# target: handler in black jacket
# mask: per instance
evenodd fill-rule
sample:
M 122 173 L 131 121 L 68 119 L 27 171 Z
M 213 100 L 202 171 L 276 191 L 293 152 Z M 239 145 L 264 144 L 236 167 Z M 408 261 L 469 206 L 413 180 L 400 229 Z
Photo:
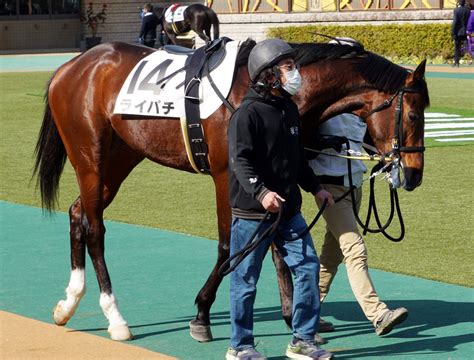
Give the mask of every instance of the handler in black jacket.
M 149 47 L 154 48 L 157 35 L 156 29 L 159 24 L 159 20 L 157 16 L 153 11 L 153 7 L 150 3 L 146 3 L 143 8 L 143 14 L 141 28 L 139 36 L 140 43 L 144 45 Z
M 314 341 L 319 321 L 319 292 L 318 283 L 319 263 L 310 234 L 298 237 L 307 227 L 300 212 L 302 199 L 298 185 L 322 201 L 327 200 L 330 205 L 334 203 L 331 194 L 322 189 L 316 177 L 304 158 L 302 146 L 299 141 L 299 116 L 297 107 L 290 97 L 296 93 L 301 84 L 301 78 L 293 60 L 295 50 L 281 39 L 269 39 L 258 43 L 250 53 L 248 65 L 252 86 L 231 119 L 228 132 L 229 144 L 230 194 L 232 211 L 231 256 L 243 248 L 256 230 L 266 211 L 275 213 L 283 206 L 283 218 L 278 230 L 285 237 L 295 241 L 284 241 L 276 235 L 269 237 L 247 256 L 231 274 L 230 299 L 230 308 L 232 331 L 230 346 L 225 359 L 266 359 L 263 355 L 256 351 L 253 335 L 253 308 L 256 292 L 256 286 L 260 273 L 263 260 L 271 243 L 275 243 L 294 276 L 293 313 L 292 321 L 293 339 L 287 347 L 286 356 L 290 358 L 329 359 L 333 354 L 320 349 Z M 265 218 L 259 232 L 263 232 L 273 222 Z

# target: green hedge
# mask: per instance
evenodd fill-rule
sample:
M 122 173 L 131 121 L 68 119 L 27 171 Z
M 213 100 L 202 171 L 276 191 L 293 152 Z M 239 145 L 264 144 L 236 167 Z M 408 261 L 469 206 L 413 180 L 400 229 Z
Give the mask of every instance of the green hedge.
M 351 37 L 362 43 L 366 49 L 400 63 L 417 63 L 426 58 L 429 63 L 439 64 L 444 63 L 453 58 L 454 46 L 450 36 L 450 24 L 389 24 L 385 25 L 353 25 L 349 26 L 327 25 L 314 25 L 271 28 L 267 31 L 267 37 L 277 37 L 290 42 L 324 42 L 329 40 L 316 34 L 318 33 L 336 37 Z

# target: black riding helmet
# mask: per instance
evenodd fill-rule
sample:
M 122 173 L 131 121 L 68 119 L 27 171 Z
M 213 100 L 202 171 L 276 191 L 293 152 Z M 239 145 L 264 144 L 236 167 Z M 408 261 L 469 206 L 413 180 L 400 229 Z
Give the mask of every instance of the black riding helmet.
M 296 49 L 292 48 L 288 43 L 280 39 L 266 39 L 257 44 L 251 51 L 249 55 L 248 65 L 248 69 L 251 81 L 254 83 L 261 71 L 274 65 L 284 58 L 294 58 L 296 54 Z

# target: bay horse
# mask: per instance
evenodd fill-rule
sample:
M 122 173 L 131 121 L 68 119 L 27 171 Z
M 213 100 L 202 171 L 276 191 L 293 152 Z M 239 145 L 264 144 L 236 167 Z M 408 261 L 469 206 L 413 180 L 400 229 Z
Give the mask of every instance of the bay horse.
M 127 323 L 120 313 L 114 294 L 104 255 L 104 211 L 114 199 L 122 183 L 135 166 L 146 158 L 162 165 L 189 172 L 194 172 L 187 156 L 178 118 L 150 118 L 113 114 L 114 105 L 119 91 L 127 76 L 138 61 L 155 50 L 124 43 L 115 42 L 98 45 L 61 66 L 52 76 L 47 87 L 45 112 L 37 143 L 34 175 L 37 173 L 43 208 L 51 211 L 56 203 L 59 180 L 65 163 L 68 158 L 75 171 L 79 188 L 79 196 L 71 205 L 69 211 L 70 225 L 71 271 L 65 299 L 58 302 L 53 315 L 56 324 L 63 325 L 72 317 L 86 291 L 85 276 L 85 258 L 87 249 L 95 270 L 100 290 L 100 305 L 109 323 L 108 330 L 113 340 L 126 340 L 132 337 Z M 410 191 L 421 184 L 423 171 L 424 108 L 430 103 L 424 78 L 425 60 L 412 72 L 362 48 L 345 45 L 319 44 L 293 44 L 298 50 L 297 62 L 301 65 L 302 86 L 295 99 L 302 117 L 302 142 L 307 142 L 310 134 L 319 123 L 341 113 L 351 112 L 367 120 L 368 130 L 378 150 L 382 153 L 397 153 L 401 160 L 404 174 L 403 188 Z M 202 123 L 209 150 L 208 158 L 215 187 L 219 237 L 217 261 L 206 282 L 196 297 L 197 315 L 190 323 L 192 337 L 200 341 L 212 340 L 210 329 L 210 310 L 222 279 L 217 272 L 229 255 L 230 226 L 231 220 L 228 186 L 227 129 L 231 111 L 223 105 Z M 240 47 L 231 89 L 227 100 L 237 108 L 250 85 L 247 67 L 248 55 L 255 42 L 247 39 Z M 278 254 L 274 254 L 282 301 L 283 318 L 289 323 L 292 309 L 288 304 L 291 277 Z
M 219 38 L 219 21 L 216 13 L 210 8 L 201 4 L 195 4 L 187 6 L 177 4 L 173 4 L 165 10 L 162 19 L 162 23 L 163 29 L 170 40 L 173 44 L 177 44 L 177 36 L 181 34 L 186 33 L 192 30 L 203 40 L 207 43 L 211 41 L 211 26 L 213 29 L 213 39 Z M 183 13 L 183 20 L 175 21 L 168 22 L 165 17 L 168 10 L 172 11 L 181 6 L 186 7 Z

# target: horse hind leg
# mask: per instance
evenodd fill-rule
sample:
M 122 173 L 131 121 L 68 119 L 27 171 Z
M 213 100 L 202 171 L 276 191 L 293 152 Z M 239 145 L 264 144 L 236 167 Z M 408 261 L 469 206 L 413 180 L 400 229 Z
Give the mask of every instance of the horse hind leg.
M 82 199 L 85 215 L 83 222 L 86 224 L 85 235 L 87 250 L 92 261 L 99 285 L 100 295 L 100 305 L 105 316 L 109 322 L 108 331 L 113 340 L 128 340 L 132 338 L 128 325 L 122 316 L 118 308 L 117 300 L 112 290 L 112 286 L 105 259 L 105 247 L 104 243 L 105 235 L 105 227 L 103 223 L 103 217 L 104 203 L 101 196 L 97 196 L 91 195 L 93 185 L 89 185 L 87 192 L 80 192 L 88 195 L 88 200 Z M 88 184 L 98 184 L 97 195 L 103 193 L 103 185 L 100 181 L 100 176 L 97 174 L 89 174 L 88 179 L 94 179 Z M 95 199 L 101 199 L 97 202 Z
M 65 325 L 74 314 L 80 302 L 86 291 L 85 274 L 85 254 L 86 246 L 92 260 L 96 273 L 99 284 L 100 292 L 100 305 L 109 323 L 108 332 L 113 340 L 128 340 L 132 338 L 127 322 L 123 318 L 118 309 L 117 301 L 112 291 L 111 282 L 107 269 L 104 256 L 104 240 L 105 228 L 101 220 L 93 230 L 84 211 L 84 207 L 79 197 L 70 208 L 70 229 L 71 251 L 71 271 L 70 280 L 66 292 L 66 299 L 59 301 L 54 310 L 53 315 L 54 320 L 57 325 Z
M 105 176 L 103 190 L 103 209 L 107 208 L 116 196 L 121 184 L 135 166 L 143 160 L 143 156 L 136 154 L 126 145 L 116 139 L 120 145 L 114 148 L 109 157 L 108 166 L 105 172 Z M 133 338 L 127 323 L 122 317 L 119 311 L 117 301 L 112 291 L 110 280 L 108 280 L 108 286 L 105 286 L 105 292 L 101 287 L 100 304 L 104 314 L 109 321 L 109 326 L 108 331 L 113 340 L 128 340 Z M 103 260 L 104 274 L 108 274 L 105 266 L 104 251 L 103 247 L 100 252 L 100 256 Z M 99 284 L 101 283 L 98 274 Z M 110 292 L 106 291 L 110 288 Z
M 285 322 L 289 328 L 292 328 L 292 315 L 293 293 L 293 283 L 291 273 L 289 268 L 287 264 L 285 263 L 281 254 L 276 246 L 272 246 L 272 259 L 274 263 L 276 270 L 279 289 L 280 295 L 282 315 Z
M 80 196 L 71 206 L 69 210 L 70 226 L 71 270 L 69 283 L 66 289 L 66 300 L 60 300 L 54 309 L 53 314 L 54 322 L 58 325 L 65 325 L 74 314 L 82 298 L 86 294 L 85 271 L 85 250 L 86 246 L 83 234 L 83 230 L 81 204 Z
M 194 24 L 191 25 L 191 29 L 203 40 L 207 43 L 211 41 L 211 24 L 205 24 L 204 20 L 202 17 L 198 17 L 197 19 L 196 17 Z
M 206 42 L 207 43 L 209 43 L 211 41 L 210 36 L 207 35 L 203 32 L 196 31 L 196 32 L 200 38 Z
M 105 228 L 103 222 L 103 211 L 113 200 L 123 180 L 128 174 L 143 158 L 135 154 L 125 154 L 116 152 L 115 156 L 122 157 L 119 162 L 111 160 L 110 154 L 102 154 L 102 159 L 108 159 L 109 169 L 102 169 L 91 155 L 89 164 L 97 164 L 76 171 L 81 192 L 81 201 L 77 203 L 78 207 L 74 213 L 76 222 L 81 224 L 81 227 L 75 227 L 71 229 L 81 234 L 72 237 L 72 253 L 77 255 L 71 257 L 73 270 L 78 259 L 80 264 L 85 255 L 85 246 L 93 263 L 100 290 L 100 305 L 105 316 L 109 322 L 108 331 L 113 340 L 130 340 L 132 336 L 127 323 L 122 316 L 119 310 L 117 300 L 113 292 L 110 278 L 107 268 L 104 255 L 105 251 L 104 241 L 105 237 Z M 76 254 L 74 251 L 74 245 L 80 249 Z M 113 167 L 120 168 L 112 171 Z M 81 241 L 77 242 L 80 237 Z

